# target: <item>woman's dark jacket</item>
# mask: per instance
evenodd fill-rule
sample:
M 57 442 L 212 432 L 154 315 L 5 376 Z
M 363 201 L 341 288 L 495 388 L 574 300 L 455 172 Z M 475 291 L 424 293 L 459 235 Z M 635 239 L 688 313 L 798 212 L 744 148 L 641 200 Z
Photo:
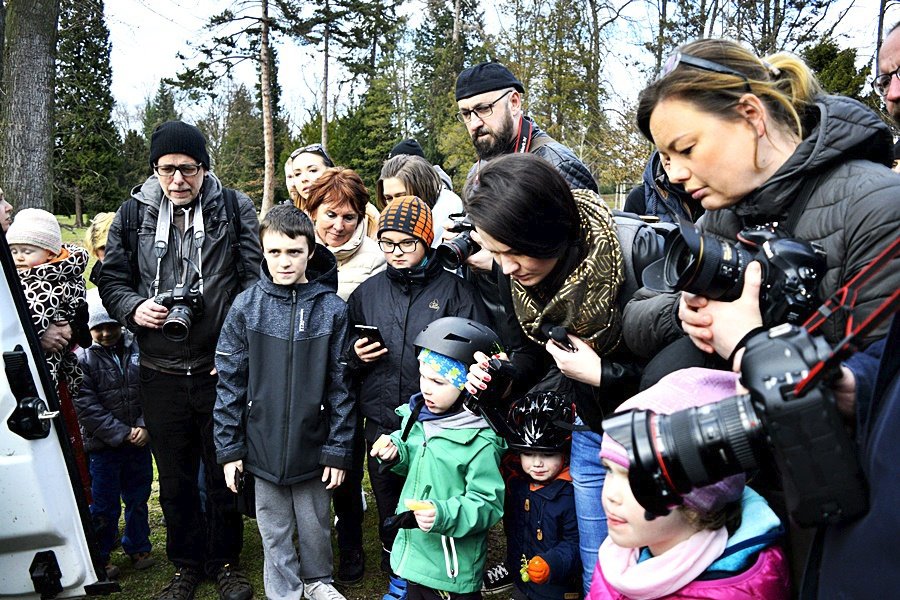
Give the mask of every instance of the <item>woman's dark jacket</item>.
M 820 298 L 824 300 L 849 280 L 895 238 L 900 227 L 900 176 L 885 166 L 891 162 L 892 146 L 889 128 L 869 109 L 855 100 L 836 96 L 821 96 L 810 111 L 807 135 L 782 167 L 766 182 L 732 207 L 707 212 L 700 222 L 705 231 L 732 241 L 743 227 L 775 221 L 784 223 L 794 202 L 801 197 L 805 186 L 812 185 L 812 192 L 793 233 L 798 238 L 820 244 L 827 253 L 827 271 L 819 287 Z M 629 348 L 640 356 L 649 356 L 683 334 L 677 316 L 678 294 L 656 294 L 642 289 L 625 309 L 624 339 Z M 861 291 L 853 314 L 857 324 L 900 285 L 900 260 L 896 259 Z M 819 330 L 832 344 L 843 337 L 847 314 L 835 313 Z M 867 336 L 869 341 L 884 336 L 886 324 Z
M 529 479 L 517 473 L 507 481 L 507 505 L 510 512 L 507 528 L 507 570 L 515 575 L 516 584 L 530 599 L 553 600 L 568 597 L 566 593 L 581 591 L 581 565 L 573 483 L 569 479 L 558 478 L 544 486 L 533 489 Z M 522 564 L 522 555 L 528 560 L 540 555 L 550 566 L 550 579 L 544 584 L 525 583 L 518 577 Z
M 365 433 L 367 441 L 374 441 L 381 434 L 388 434 L 399 428 L 400 419 L 394 411 L 419 390 L 419 366 L 413 341 L 426 326 L 436 319 L 449 316 L 464 317 L 483 324 L 490 324 L 487 311 L 471 284 L 444 269 L 437 260 L 429 260 L 425 266 L 412 269 L 397 269 L 388 265 L 385 271 L 375 274 L 362 283 L 348 298 L 350 323 L 378 326 L 389 352 L 375 362 L 367 364 L 360 361 L 351 347 L 357 336 L 352 336 L 347 352 L 347 360 L 352 376 L 352 388 L 366 422 Z
M 145 426 L 139 399 L 139 347 L 130 332 L 124 332 L 122 340 L 123 353 L 121 359 L 114 349 L 94 343 L 89 347 L 76 349 L 76 354 L 84 376 L 79 392 L 74 401 L 83 438 L 85 451 L 89 452 L 122 446 L 130 436 L 132 428 Z
M 219 377 L 214 414 L 214 437 L 219 465 L 241 459 L 248 472 L 278 485 L 291 485 L 321 475 L 323 466 L 347 469 L 350 465 L 356 419 L 346 385 L 345 368 L 341 355 L 347 339 L 347 306 L 337 295 L 337 267 L 334 255 L 319 244 L 307 268 L 308 283 L 285 286 L 274 284 L 264 264 L 258 282 L 236 298 L 226 318 L 216 351 L 216 366 Z

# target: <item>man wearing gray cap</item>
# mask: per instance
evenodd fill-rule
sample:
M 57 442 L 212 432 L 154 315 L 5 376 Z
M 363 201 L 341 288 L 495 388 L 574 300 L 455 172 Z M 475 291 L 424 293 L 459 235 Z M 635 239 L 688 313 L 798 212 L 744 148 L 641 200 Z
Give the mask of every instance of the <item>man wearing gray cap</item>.
M 211 172 L 205 137 L 194 125 L 171 120 L 157 127 L 150 140 L 150 164 L 155 174 L 132 191 L 132 197 L 119 208 L 109 231 L 105 257 L 98 281 L 101 297 L 111 316 L 135 332 L 140 348 L 140 400 L 159 472 L 160 500 L 167 526 L 167 556 L 176 568 L 174 577 L 157 598 L 161 600 L 190 600 L 204 576 L 214 580 L 221 600 L 250 600 L 254 590 L 237 568 L 242 546 L 242 521 L 232 493 L 226 488 L 223 470 L 217 463 L 212 433 L 212 418 L 217 382 L 213 361 L 218 335 L 234 296 L 258 280 L 262 258 L 258 237 L 258 219 L 252 202 L 246 195 L 225 188 Z M 205 468 L 207 499 L 204 516 L 197 481 L 201 460 Z
M 456 118 L 466 126 L 479 159 L 467 176 L 467 186 L 476 181 L 480 163 L 504 154 L 523 152 L 533 153 L 552 164 L 564 177 L 572 189 L 589 189 L 596 192 L 598 188 L 596 182 L 588 169 L 569 148 L 558 142 L 537 127 L 533 120 L 525 116 L 522 97 L 525 86 L 503 65 L 496 62 L 484 62 L 464 70 L 459 74 L 456 84 L 456 98 L 459 110 Z

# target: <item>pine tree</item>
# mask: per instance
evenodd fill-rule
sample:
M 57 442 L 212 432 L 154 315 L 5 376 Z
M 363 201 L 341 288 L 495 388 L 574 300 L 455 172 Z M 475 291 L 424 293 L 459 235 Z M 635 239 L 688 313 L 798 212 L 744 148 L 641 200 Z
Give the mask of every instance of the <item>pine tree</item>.
M 262 119 L 257 104 L 246 87 L 241 85 L 232 90 L 224 123 L 222 142 L 218 152 L 216 167 L 216 174 L 226 186 L 238 189 L 247 194 L 258 207 L 263 195 L 265 155 L 262 136 Z
M 147 149 L 149 153 L 149 143 L 151 139 L 153 131 L 161 124 L 171 120 L 181 120 L 181 114 L 176 109 L 175 96 L 171 89 L 165 82 L 161 80 L 154 98 L 147 98 L 143 110 L 142 121 L 144 138 L 148 144 Z
M 119 171 L 119 187 L 126 193 L 134 187 L 142 184 L 152 173 L 148 160 L 147 142 L 135 129 L 131 129 L 126 132 L 121 148 L 122 165 Z
M 55 162 L 56 210 L 61 213 L 75 213 L 75 226 L 82 226 L 82 210 L 94 212 L 116 208 L 123 197 L 118 178 L 122 162 L 119 135 L 112 121 L 114 101 L 110 90 L 111 79 L 109 31 L 104 22 L 102 0 L 87 3 L 76 0 L 63 0 L 61 5 L 60 26 L 57 55 Z

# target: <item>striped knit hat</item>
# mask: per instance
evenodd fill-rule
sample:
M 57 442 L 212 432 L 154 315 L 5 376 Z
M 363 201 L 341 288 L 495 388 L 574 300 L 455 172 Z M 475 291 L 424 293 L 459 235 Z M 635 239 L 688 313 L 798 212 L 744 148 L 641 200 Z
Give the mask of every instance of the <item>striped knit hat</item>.
M 60 255 L 62 243 L 60 226 L 54 215 L 44 210 L 31 208 L 26 208 L 18 212 L 6 235 L 8 244 L 26 244 L 47 250 L 55 255 Z
M 414 236 L 422 240 L 426 246 L 430 246 L 434 238 L 433 221 L 431 210 L 425 202 L 416 196 L 404 196 L 396 198 L 389 203 L 381 214 L 378 225 L 378 235 L 387 230 L 400 231 Z

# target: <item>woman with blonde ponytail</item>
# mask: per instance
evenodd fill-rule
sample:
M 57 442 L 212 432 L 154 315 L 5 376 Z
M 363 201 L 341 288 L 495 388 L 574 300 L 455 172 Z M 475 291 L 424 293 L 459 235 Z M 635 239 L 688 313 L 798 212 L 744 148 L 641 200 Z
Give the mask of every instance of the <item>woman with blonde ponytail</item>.
M 685 44 L 672 55 L 659 78 L 640 93 L 636 120 L 642 133 L 657 146 L 670 182 L 681 185 L 708 211 L 700 223 L 703 230 L 733 242 L 741 228 L 776 222 L 791 236 L 821 245 L 826 253 L 827 268 L 818 290 L 821 300 L 828 297 L 896 238 L 900 221 L 900 177 L 890 171 L 892 144 L 889 128 L 871 110 L 853 99 L 825 94 L 809 68 L 799 58 L 783 52 L 762 59 L 735 41 L 708 39 Z M 626 342 L 634 352 L 654 359 L 646 370 L 642 387 L 650 385 L 668 372 L 688 366 L 728 366 L 724 364 L 747 333 L 762 324 L 757 297 L 761 278 L 757 263 L 747 269 L 742 298 L 728 303 L 688 293 L 638 295 L 624 311 Z M 853 317 L 858 323 L 900 284 L 899 260 L 881 278 L 861 291 Z M 832 344 L 843 336 L 848 315 L 835 313 L 821 330 Z M 887 329 L 882 327 L 869 335 L 868 342 L 883 336 Z

